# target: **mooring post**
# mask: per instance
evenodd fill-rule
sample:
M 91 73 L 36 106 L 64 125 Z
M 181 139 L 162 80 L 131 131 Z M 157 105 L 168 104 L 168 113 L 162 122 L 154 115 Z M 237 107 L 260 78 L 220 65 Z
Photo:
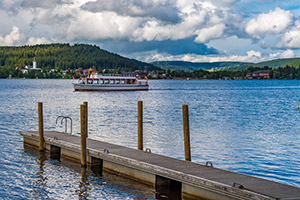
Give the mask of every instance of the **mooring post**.
M 143 103 L 142 101 L 138 101 L 138 148 L 139 150 L 143 150 Z
M 190 139 L 189 124 L 189 120 L 188 105 L 184 104 L 183 106 L 182 104 L 183 121 L 184 140 L 185 154 L 185 160 L 190 161 L 191 161 L 191 157 L 190 144 Z
M 86 147 L 86 110 L 85 105 L 81 105 L 80 107 L 81 127 L 81 165 L 82 167 L 86 167 L 86 150 L 87 152 Z
M 44 134 L 43 119 L 43 106 L 42 102 L 38 102 L 38 111 L 39 127 L 39 151 L 44 151 Z
M 88 137 L 88 102 L 86 101 L 82 103 L 85 105 L 86 112 L 85 110 L 86 116 L 86 120 L 85 118 L 86 122 L 86 137 Z

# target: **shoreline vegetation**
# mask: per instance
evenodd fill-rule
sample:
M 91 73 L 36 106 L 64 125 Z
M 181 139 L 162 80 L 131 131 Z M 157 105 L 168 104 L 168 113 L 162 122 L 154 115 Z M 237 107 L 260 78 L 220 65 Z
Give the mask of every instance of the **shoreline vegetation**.
M 282 59 L 265 62 L 257 64 L 243 63 L 239 66 L 235 66 L 238 62 L 225 62 L 211 63 L 223 67 L 213 70 L 201 69 L 190 71 L 169 69 L 168 67 L 175 67 L 170 65 L 176 63 L 181 64 L 181 69 L 186 65 L 194 64 L 194 67 L 202 64 L 208 67 L 209 63 L 172 62 L 158 62 L 158 66 L 154 63 L 147 63 L 132 59 L 127 58 L 101 49 L 95 45 L 79 44 L 72 45 L 68 44 L 46 44 L 42 45 L 13 47 L 0 47 L 0 78 L 5 79 L 5 78 L 48 79 L 77 79 L 88 75 L 95 72 L 109 74 L 146 75 L 150 79 L 188 79 L 231 80 L 267 79 L 300 80 L 300 60 L 296 58 L 290 59 Z M 225 63 L 231 67 L 224 67 Z
M 264 68 L 263 70 L 260 68 L 249 68 L 249 70 L 243 71 L 226 71 L 210 72 L 202 70 L 198 70 L 193 72 L 176 72 L 167 70 L 165 71 L 148 71 L 150 72 L 142 71 L 114 73 L 113 71 L 108 70 L 109 72 L 102 75 L 110 76 L 117 75 L 124 76 L 124 73 L 139 76 L 146 76 L 150 79 L 167 79 L 180 80 L 184 79 L 191 80 L 300 80 L 300 68 L 295 68 L 287 66 L 287 67 L 275 70 L 269 69 Z M 48 73 L 42 70 L 43 71 L 37 72 L 21 73 L 16 71 L 13 75 L 9 75 L 8 77 L 0 77 L 0 79 L 77 79 L 81 77 L 87 77 L 90 75 L 85 75 L 70 71 L 57 71 Z

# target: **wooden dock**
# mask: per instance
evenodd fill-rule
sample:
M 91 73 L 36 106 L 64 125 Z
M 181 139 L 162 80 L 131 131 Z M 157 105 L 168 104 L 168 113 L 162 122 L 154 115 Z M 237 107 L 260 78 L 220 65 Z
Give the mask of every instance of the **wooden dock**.
M 193 197 L 196 199 L 213 199 L 240 200 L 253 199 L 257 200 L 266 199 L 283 199 L 287 200 L 296 199 L 300 199 L 300 188 L 295 187 L 279 183 L 250 176 L 215 168 L 210 165 L 204 165 L 198 164 L 188 161 L 176 159 L 140 150 L 133 149 L 87 138 L 87 150 L 86 157 L 88 165 L 93 170 L 101 175 L 103 170 L 108 170 L 140 181 L 144 183 L 152 185 L 158 191 L 162 188 L 167 188 L 169 195 L 175 197 L 170 199 L 183 199 Z M 58 159 L 65 157 L 80 162 L 81 156 L 81 140 L 79 136 L 52 131 L 44 131 L 44 148 L 50 153 L 50 157 Z M 24 137 L 24 143 L 39 147 L 39 131 L 21 131 L 20 135 Z

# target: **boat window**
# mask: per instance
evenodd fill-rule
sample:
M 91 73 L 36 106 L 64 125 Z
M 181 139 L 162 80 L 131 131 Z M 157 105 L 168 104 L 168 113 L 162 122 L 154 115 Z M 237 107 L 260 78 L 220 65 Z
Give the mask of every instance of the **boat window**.
M 100 83 L 101 84 L 105 83 L 104 82 L 101 78 Z
M 125 81 L 123 80 L 120 81 L 121 84 L 125 84 Z
M 81 80 L 82 82 L 80 83 L 84 84 L 87 84 L 87 79 L 83 79 Z
M 93 84 L 99 84 L 99 80 L 93 80 Z
M 110 84 L 114 84 L 114 80 L 110 80 Z
M 104 84 L 108 84 L 109 82 L 109 80 L 104 80 Z
M 115 80 L 115 84 L 120 84 L 120 80 Z
M 92 84 L 92 81 L 94 80 L 89 79 L 88 82 L 88 84 Z

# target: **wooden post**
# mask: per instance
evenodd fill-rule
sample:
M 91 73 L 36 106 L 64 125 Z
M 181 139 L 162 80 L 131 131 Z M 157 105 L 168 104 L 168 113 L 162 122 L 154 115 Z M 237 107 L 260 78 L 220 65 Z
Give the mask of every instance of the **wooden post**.
M 81 124 L 81 165 L 82 167 L 86 167 L 86 153 L 87 149 L 86 144 L 86 115 L 85 111 L 86 111 L 85 105 L 81 105 L 80 108 Z
M 86 137 L 88 137 L 88 102 L 86 101 L 82 103 L 85 105 L 86 111 L 85 110 L 86 116 Z
M 139 150 L 143 150 L 143 103 L 142 101 L 138 101 L 138 148 Z
M 190 139 L 189 124 L 189 120 L 188 105 L 182 105 L 183 121 L 184 140 L 185 156 L 185 160 L 190 161 L 191 161 L 191 157 L 190 144 Z
M 44 151 L 44 134 L 43 119 L 43 106 L 42 102 L 38 102 L 38 111 L 39 127 L 39 151 Z

